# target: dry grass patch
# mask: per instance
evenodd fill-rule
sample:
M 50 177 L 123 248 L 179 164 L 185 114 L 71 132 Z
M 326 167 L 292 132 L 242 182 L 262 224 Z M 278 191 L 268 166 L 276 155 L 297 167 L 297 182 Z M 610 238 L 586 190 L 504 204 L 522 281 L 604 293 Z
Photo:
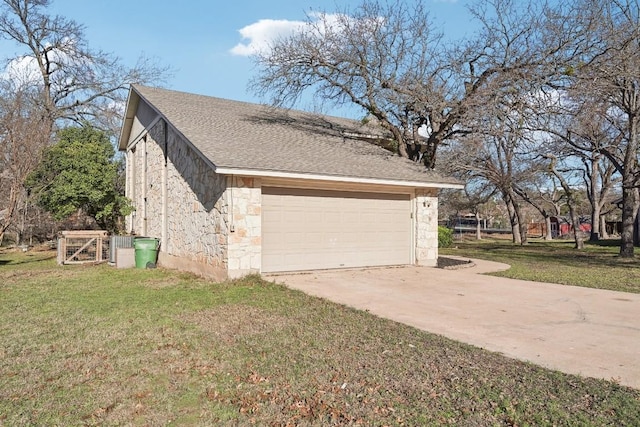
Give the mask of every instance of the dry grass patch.
M 268 426 L 395 425 L 640 425 L 640 392 L 613 383 L 562 374 L 517 361 L 296 292 L 253 276 L 237 281 L 216 284 L 196 277 L 164 270 L 116 270 L 105 265 L 86 268 L 56 267 L 53 259 L 34 263 L 5 263 L 0 266 L 1 276 L 23 277 L 1 288 L 0 318 L 0 425 L 264 425 Z M 40 270 L 49 274 L 21 274 Z
M 230 345 L 243 340 L 259 338 L 283 329 L 291 323 L 291 319 L 259 308 L 244 304 L 230 304 L 183 315 L 178 318 L 197 327 L 201 333 Z

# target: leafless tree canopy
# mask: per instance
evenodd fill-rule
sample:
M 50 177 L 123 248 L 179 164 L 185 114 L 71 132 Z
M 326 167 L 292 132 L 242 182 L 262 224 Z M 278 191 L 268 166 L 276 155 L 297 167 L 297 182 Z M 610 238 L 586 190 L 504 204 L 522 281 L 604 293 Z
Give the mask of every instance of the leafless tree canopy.
M 423 161 L 428 168 L 435 167 L 437 148 L 442 144 L 471 132 L 474 118 L 478 110 L 494 104 L 515 88 L 512 82 L 526 79 L 532 84 L 551 79 L 554 68 L 548 64 L 561 64 L 568 55 L 576 55 L 575 41 L 579 30 L 567 27 L 565 32 L 547 33 L 542 30 L 549 21 L 559 21 L 556 12 L 535 1 L 525 8 L 520 1 L 499 0 L 483 3 L 471 10 L 483 28 L 476 37 L 456 45 L 445 43 L 441 33 L 436 31 L 425 5 L 420 1 L 411 9 L 401 1 L 385 5 L 369 0 L 365 0 L 359 8 L 337 14 L 322 13 L 319 20 L 309 19 L 309 26 L 289 37 L 277 41 L 270 50 L 257 54 L 255 58 L 259 72 L 251 86 L 256 93 L 269 97 L 276 105 L 292 105 L 304 94 L 310 92 L 319 100 L 335 105 L 352 104 L 360 107 L 392 135 L 401 156 Z
M 418 2 L 414 9 L 399 1 L 383 4 L 373 0 L 365 0 L 357 9 L 309 16 L 309 25 L 294 35 L 275 42 L 271 49 L 255 55 L 259 73 L 250 87 L 279 105 L 292 105 L 306 93 L 330 105 L 353 104 L 381 125 L 396 143 L 398 154 L 435 167 L 438 147 L 449 146 L 445 153 L 450 156 L 443 166 L 478 185 L 484 181 L 498 190 L 511 214 L 515 240 L 526 242 L 526 232 L 518 213 L 521 200 L 535 205 L 532 188 L 540 185 L 541 175 L 551 183 L 561 184 L 565 200 L 574 200 L 576 181 L 566 175 L 582 176 L 593 206 L 593 222 L 597 222 L 615 177 L 619 173 L 623 207 L 621 256 L 633 256 L 633 226 L 638 210 L 639 167 L 638 162 L 638 123 L 640 115 L 640 25 L 638 0 L 572 0 L 560 2 L 505 0 L 478 1 L 468 9 L 479 26 L 478 33 L 453 45 L 434 29 L 425 3 Z M 563 165 L 583 165 L 581 170 Z
M 51 0 L 3 0 L 0 4 L 0 36 L 12 41 L 25 50 L 22 57 L 9 59 L 22 65 L 24 74 L 21 79 L 15 79 L 15 84 L 41 89 L 32 93 L 45 115 L 54 122 L 63 119 L 79 122 L 93 122 L 104 128 L 113 128 L 119 125 L 118 118 L 129 84 L 149 82 L 162 83 L 167 74 L 167 68 L 159 65 L 149 58 L 141 57 L 132 68 L 124 66 L 119 58 L 109 53 L 90 48 L 84 34 L 84 29 L 81 24 L 62 16 L 51 16 L 47 10 Z
M 567 85 L 563 90 L 570 102 L 572 120 L 568 120 L 563 139 L 575 149 L 605 156 L 621 177 L 622 215 L 621 256 L 632 257 L 634 253 L 634 225 L 640 204 L 638 189 L 640 185 L 640 171 L 638 163 L 638 138 L 640 118 L 640 2 L 636 0 L 576 0 L 583 12 L 574 19 L 590 29 L 586 43 L 592 48 L 567 67 L 566 80 Z M 638 239 L 638 225 L 635 226 L 635 238 Z M 584 125 L 590 119 L 592 126 Z
M 150 59 L 143 57 L 131 68 L 125 66 L 119 58 L 111 54 L 90 48 L 81 24 L 62 16 L 53 16 L 48 13 L 49 0 L 0 0 L 0 37 L 15 43 L 22 52 L 17 57 L 5 58 L 6 72 L 0 80 L 0 243 L 6 231 L 15 224 L 20 212 L 24 215 L 28 202 L 23 185 L 25 178 L 38 164 L 42 150 L 54 140 L 56 128 L 73 123 L 89 123 L 114 135 L 120 127 L 121 116 L 129 84 L 134 83 L 148 83 L 161 84 L 167 75 L 167 68 L 159 66 Z
M 23 184 L 27 176 L 37 165 L 41 157 L 41 151 L 49 142 L 49 131 L 51 124 L 46 118 L 41 116 L 30 100 L 29 94 L 23 91 L 16 93 L 12 92 L 13 97 L 0 96 L 0 243 L 2 242 L 5 232 L 13 225 L 19 211 L 27 202 Z
M 258 94 L 269 96 L 276 105 L 292 105 L 309 91 L 313 91 L 316 99 L 336 105 L 353 104 L 361 107 L 363 111 L 394 136 L 398 150 L 403 156 L 417 159 L 421 156 L 418 130 L 423 124 L 446 134 L 456 132 L 449 126 L 443 126 L 443 115 L 449 100 L 442 96 L 449 92 L 443 89 L 450 83 L 446 70 L 441 68 L 442 62 L 433 60 L 442 54 L 441 35 L 435 31 L 425 8 L 420 4 L 411 10 L 403 1 L 384 6 L 374 2 L 366 2 L 354 11 L 335 14 L 321 13 L 317 20 L 309 19 L 309 25 L 292 36 L 277 41 L 269 51 L 260 53 L 255 57 L 261 71 L 251 85 Z M 421 100 L 429 98 L 429 105 L 424 105 Z

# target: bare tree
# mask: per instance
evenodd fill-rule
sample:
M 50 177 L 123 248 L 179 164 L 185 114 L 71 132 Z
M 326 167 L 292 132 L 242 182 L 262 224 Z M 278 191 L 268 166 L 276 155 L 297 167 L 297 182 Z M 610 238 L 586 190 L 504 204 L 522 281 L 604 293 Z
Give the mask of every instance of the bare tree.
M 23 184 L 27 176 L 36 166 L 40 159 L 42 150 L 49 142 L 49 131 L 51 124 L 41 113 L 40 109 L 31 102 L 32 98 L 26 90 L 10 91 L 0 91 L 0 244 L 2 243 L 5 233 L 15 222 L 20 206 L 26 203 L 26 194 Z
M 46 12 L 51 0 L 3 0 L 0 4 L 0 36 L 16 43 L 25 49 L 22 57 L 12 58 L 11 66 L 22 72 L 23 83 L 40 90 L 34 93 L 33 102 L 39 103 L 46 118 L 53 124 L 62 118 L 76 122 L 91 122 L 105 129 L 114 130 L 118 127 L 122 106 L 129 84 L 149 82 L 161 83 L 167 74 L 167 68 L 161 67 L 148 58 L 141 57 L 133 68 L 125 67 L 117 57 L 103 51 L 90 49 L 81 24 L 61 16 L 52 16 Z
M 640 184 L 640 169 L 638 164 L 640 121 L 640 2 L 636 0 L 577 0 L 583 12 L 575 17 L 577 25 L 590 26 L 589 39 L 594 48 L 568 68 L 567 73 L 571 78 L 570 92 L 573 98 L 587 97 L 598 101 L 604 108 L 593 109 L 591 114 L 599 116 L 598 121 L 608 123 L 611 136 L 607 144 L 599 146 L 596 151 L 609 159 L 621 176 L 622 192 L 622 228 L 620 254 L 623 257 L 634 257 L 634 227 L 640 203 L 638 199 L 638 188 Z
M 548 160 L 548 171 L 554 175 L 558 180 L 565 194 L 567 205 L 569 209 L 569 215 L 574 234 L 575 248 L 580 250 L 584 249 L 584 240 L 582 236 L 580 219 L 576 209 L 578 202 L 577 197 L 578 191 L 569 182 L 566 178 L 565 174 L 571 170 L 565 169 L 558 169 L 558 156 L 554 154 L 549 153 L 543 156 Z M 569 156 L 561 156 L 566 159 Z
M 527 244 L 527 228 L 522 211 L 521 200 L 516 190 L 518 183 L 522 185 L 529 180 L 536 174 L 536 170 L 531 168 L 529 163 L 519 156 L 519 150 L 526 151 L 523 147 L 526 141 L 522 138 L 521 127 L 509 128 L 509 124 L 518 126 L 516 116 L 505 110 L 499 115 L 495 109 L 484 120 L 484 134 L 477 133 L 473 138 L 466 138 L 464 142 L 452 144 L 450 149 L 446 152 L 450 160 L 445 170 L 455 176 L 463 177 L 472 182 L 481 183 L 485 188 L 497 191 L 504 203 L 507 210 L 512 231 L 513 242 L 519 244 Z
M 471 41 L 459 47 L 444 44 L 441 33 L 432 31 L 433 25 L 423 3 L 419 0 L 413 9 L 400 0 L 384 6 L 373 0 L 365 0 L 357 9 L 337 14 L 320 14 L 319 20 L 309 19 L 307 26 L 293 35 L 276 41 L 270 49 L 255 56 L 258 74 L 250 86 L 257 94 L 270 97 L 275 105 L 293 105 L 306 93 L 312 93 L 319 101 L 336 105 L 356 105 L 367 115 L 373 117 L 392 137 L 401 156 L 421 161 L 429 168 L 436 166 L 436 151 L 443 143 L 471 132 L 470 123 L 478 111 L 510 91 L 512 81 L 549 72 L 549 64 L 561 63 L 559 57 L 575 52 L 576 31 L 570 28 L 564 33 L 557 33 L 544 39 L 541 33 L 546 21 L 558 17 L 541 2 L 533 2 L 525 7 L 514 0 L 494 0 L 471 10 L 482 25 L 482 31 Z
M 573 158 L 576 167 L 580 170 L 586 189 L 586 195 L 591 205 L 591 219 L 592 227 L 590 240 L 594 241 L 599 240 L 601 232 L 601 218 L 605 203 L 610 202 L 609 196 L 616 182 L 614 178 L 615 166 L 604 153 L 618 151 L 620 147 L 620 134 L 612 128 L 603 118 L 606 114 L 607 105 L 598 100 L 593 99 L 590 94 L 580 93 L 578 89 L 572 90 L 565 94 L 561 95 L 556 102 L 549 102 L 541 109 L 537 119 L 540 130 L 551 135 L 557 141 L 561 141 L 560 145 L 555 145 L 554 150 L 564 152 L 566 156 Z
M 539 179 L 530 183 L 520 182 L 514 186 L 514 191 L 527 203 L 537 210 L 544 219 L 545 227 L 544 239 L 549 241 L 553 239 L 551 223 L 551 217 L 560 215 L 561 211 L 560 207 L 562 202 L 565 198 L 562 192 L 559 192 L 555 186 L 555 180 L 549 178 L 541 172 L 535 175 Z
M 81 24 L 61 16 L 53 16 L 48 13 L 49 0 L 0 0 L 0 37 L 16 43 L 23 51 L 19 57 L 7 58 L 8 64 L 4 78 L 0 81 L 2 102 L 0 142 L 0 241 L 8 228 L 15 223 L 18 207 L 25 195 L 22 186 L 25 178 L 38 163 L 41 150 L 52 141 L 56 126 L 65 121 L 80 123 L 90 122 L 113 135 L 118 131 L 129 83 L 162 83 L 169 70 L 142 56 L 133 68 L 125 67 L 117 57 L 99 50 L 90 49 Z
M 444 91 L 452 83 L 442 64 L 441 34 L 432 31 L 433 26 L 426 10 L 420 1 L 413 10 L 400 1 L 386 7 L 374 2 L 366 1 L 354 11 L 335 14 L 323 13 L 309 19 L 306 27 L 290 37 L 277 40 L 270 50 L 259 53 L 254 57 L 260 72 L 251 85 L 254 91 L 263 96 L 270 96 L 275 105 L 292 105 L 306 92 L 313 90 L 317 100 L 337 105 L 352 104 L 361 108 L 365 114 L 375 119 L 394 139 L 398 153 L 404 157 L 418 159 L 422 153 L 430 167 L 434 164 L 436 143 L 424 142 L 417 130 L 424 125 L 432 128 L 433 140 L 447 138 L 453 133 L 453 119 L 444 117 L 449 104 Z M 419 104 L 422 97 L 430 97 L 429 107 Z
M 591 227 L 590 241 L 596 241 L 600 239 L 601 234 L 601 218 L 605 203 L 610 202 L 609 196 L 615 183 L 614 174 L 616 170 L 615 166 L 604 152 L 619 144 L 620 133 L 612 133 L 608 128 L 607 123 L 603 121 L 603 104 L 599 103 L 595 105 L 588 100 L 579 106 L 578 110 L 574 111 L 569 122 L 569 127 L 562 137 L 571 149 L 571 153 L 580 160 L 583 166 L 581 171 L 586 189 L 586 194 L 591 206 Z
M 584 166 L 583 171 L 583 179 L 587 189 L 586 193 L 591 206 L 591 221 L 592 227 L 589 241 L 596 241 L 605 236 L 606 230 L 602 225 L 605 209 L 605 204 L 611 202 L 610 194 L 616 181 L 612 178 L 615 170 L 614 165 L 599 153 L 592 153 L 592 157 L 581 157 Z

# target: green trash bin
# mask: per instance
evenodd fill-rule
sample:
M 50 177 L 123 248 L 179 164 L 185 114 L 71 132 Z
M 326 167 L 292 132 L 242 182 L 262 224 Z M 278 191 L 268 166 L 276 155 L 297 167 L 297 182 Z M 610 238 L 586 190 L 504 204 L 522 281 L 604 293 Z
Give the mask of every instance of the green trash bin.
M 160 243 L 159 239 L 143 237 L 134 238 L 135 260 L 136 268 L 155 268 L 157 259 L 157 255 Z

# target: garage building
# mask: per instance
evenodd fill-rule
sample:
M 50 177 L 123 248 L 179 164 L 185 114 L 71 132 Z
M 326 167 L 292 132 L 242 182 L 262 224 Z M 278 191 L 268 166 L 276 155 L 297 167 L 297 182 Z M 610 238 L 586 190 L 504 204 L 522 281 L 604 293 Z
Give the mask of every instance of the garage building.
M 460 183 L 398 156 L 372 143 L 384 137 L 373 125 L 351 120 L 142 86 L 131 86 L 118 148 L 126 153 L 126 194 L 133 202 L 136 211 L 127 218 L 127 228 L 132 234 L 160 238 L 159 265 L 191 271 L 221 279 L 255 273 L 412 264 L 434 266 L 437 261 L 437 222 L 438 190 L 442 188 L 461 188 Z

